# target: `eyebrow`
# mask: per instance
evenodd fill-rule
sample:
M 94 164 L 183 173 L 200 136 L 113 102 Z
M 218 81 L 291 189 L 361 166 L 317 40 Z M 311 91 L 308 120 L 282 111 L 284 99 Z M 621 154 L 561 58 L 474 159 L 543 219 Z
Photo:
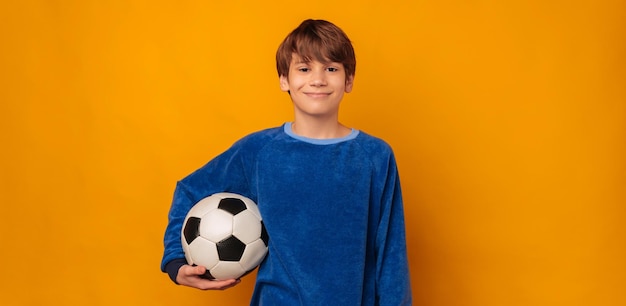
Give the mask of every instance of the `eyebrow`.
M 308 61 L 301 58 L 294 63 L 295 64 L 308 64 L 314 61 L 320 62 L 321 63 L 325 65 L 342 65 L 344 64 L 340 62 L 330 61 L 324 62 L 326 61 L 322 61 L 315 59 L 308 60 Z

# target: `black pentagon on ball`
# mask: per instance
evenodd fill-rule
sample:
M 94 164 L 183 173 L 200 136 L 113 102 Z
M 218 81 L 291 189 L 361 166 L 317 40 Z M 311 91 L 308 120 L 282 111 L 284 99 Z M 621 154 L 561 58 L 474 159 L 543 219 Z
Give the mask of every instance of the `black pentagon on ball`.
M 265 245 L 266 246 L 268 246 L 269 238 L 269 236 L 265 228 L 263 221 L 261 221 L 261 238 Z
M 199 236 L 200 236 L 200 225 L 201 219 L 196 217 L 190 217 L 187 221 L 184 228 L 183 233 L 187 244 L 191 244 L 192 241 Z
M 243 255 L 246 245 L 234 236 L 229 236 L 231 237 L 225 239 L 221 241 L 216 244 L 217 248 L 218 256 L 221 261 L 239 261 Z
M 235 198 L 224 198 L 222 199 L 221 199 L 218 205 L 218 209 L 224 210 L 232 214 L 233 216 L 247 209 L 246 205 L 241 199 Z

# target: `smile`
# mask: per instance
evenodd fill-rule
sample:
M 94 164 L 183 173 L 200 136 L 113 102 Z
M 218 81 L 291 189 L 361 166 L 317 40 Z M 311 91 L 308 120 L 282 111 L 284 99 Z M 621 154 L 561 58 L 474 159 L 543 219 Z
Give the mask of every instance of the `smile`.
M 327 93 L 309 92 L 305 92 L 305 96 L 306 95 L 313 98 L 326 97 L 330 95 L 332 93 Z

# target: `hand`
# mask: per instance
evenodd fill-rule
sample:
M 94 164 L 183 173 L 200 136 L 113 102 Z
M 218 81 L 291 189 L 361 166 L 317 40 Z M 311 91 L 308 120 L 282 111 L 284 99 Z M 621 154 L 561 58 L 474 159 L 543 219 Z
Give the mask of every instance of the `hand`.
M 178 274 L 176 278 L 177 283 L 183 285 L 203 290 L 224 290 L 234 286 L 240 283 L 240 279 L 218 280 L 210 280 L 200 277 L 206 273 L 206 268 L 202 266 L 196 266 L 184 265 L 179 268 Z

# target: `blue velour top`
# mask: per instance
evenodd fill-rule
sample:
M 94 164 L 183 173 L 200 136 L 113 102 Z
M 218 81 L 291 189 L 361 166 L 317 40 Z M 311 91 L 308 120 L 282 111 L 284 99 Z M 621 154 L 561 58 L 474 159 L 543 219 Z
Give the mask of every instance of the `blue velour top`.
M 290 122 L 282 126 L 257 132 L 244 137 L 227 150 L 179 182 L 176 187 L 164 239 L 165 247 L 161 269 L 166 272 L 168 264 L 178 263 L 178 267 L 185 262 L 181 241 L 182 222 L 190 208 L 202 198 L 218 192 L 238 193 L 250 198 L 257 203 L 269 236 L 269 252 L 259 268 L 250 305 L 410 305 L 412 301 L 407 258 L 403 206 L 399 177 L 394 155 L 390 146 L 383 141 L 356 129 L 346 137 L 330 139 L 314 139 L 298 136 L 292 132 Z

